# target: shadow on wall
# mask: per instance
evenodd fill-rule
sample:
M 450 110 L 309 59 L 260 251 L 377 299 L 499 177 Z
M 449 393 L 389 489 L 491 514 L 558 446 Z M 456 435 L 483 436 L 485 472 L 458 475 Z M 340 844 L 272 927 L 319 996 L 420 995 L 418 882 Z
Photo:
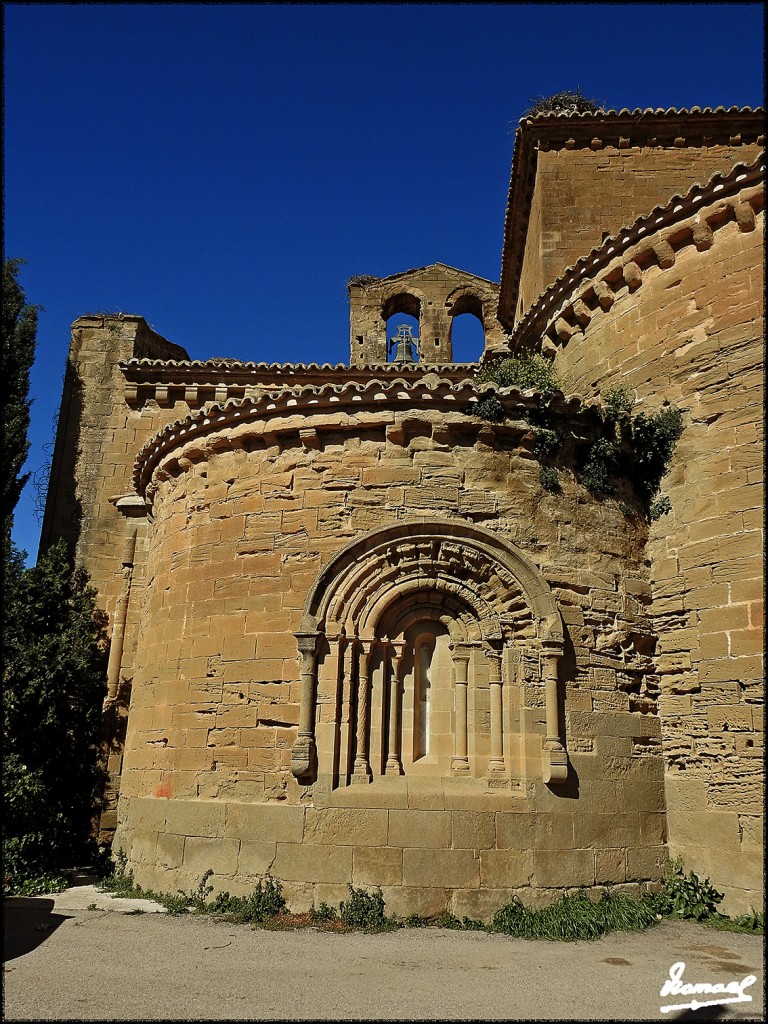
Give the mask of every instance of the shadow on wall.
M 66 368 L 54 450 L 40 540 L 39 553 L 43 552 L 60 537 L 65 541 L 68 550 L 73 553 L 79 537 L 83 514 L 76 487 L 77 465 L 80 454 L 80 425 L 82 421 L 84 408 L 82 379 L 76 367 L 68 360 Z

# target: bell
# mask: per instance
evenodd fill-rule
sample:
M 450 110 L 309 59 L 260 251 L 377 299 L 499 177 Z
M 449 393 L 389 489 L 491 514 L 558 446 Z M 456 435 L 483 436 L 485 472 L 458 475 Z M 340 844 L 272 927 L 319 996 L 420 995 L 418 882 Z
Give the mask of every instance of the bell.
M 398 363 L 412 363 L 416 362 L 413 353 L 413 343 L 417 340 L 412 337 L 412 329 L 410 325 L 403 324 L 398 326 L 398 334 L 390 338 L 390 343 L 395 346 L 394 354 L 391 360 Z

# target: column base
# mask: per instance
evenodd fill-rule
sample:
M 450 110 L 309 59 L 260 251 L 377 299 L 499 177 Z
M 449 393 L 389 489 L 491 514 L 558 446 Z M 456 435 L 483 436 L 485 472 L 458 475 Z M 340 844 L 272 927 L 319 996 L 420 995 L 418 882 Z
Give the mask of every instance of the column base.
M 392 764 L 388 763 L 385 768 L 385 776 L 399 777 L 403 775 L 402 766 L 398 763 Z
M 372 782 L 372 774 L 370 766 L 367 764 L 362 765 L 355 765 L 350 780 L 351 784 L 367 784 Z
M 469 772 L 470 766 L 467 759 L 462 758 L 454 758 L 451 767 L 454 772 Z

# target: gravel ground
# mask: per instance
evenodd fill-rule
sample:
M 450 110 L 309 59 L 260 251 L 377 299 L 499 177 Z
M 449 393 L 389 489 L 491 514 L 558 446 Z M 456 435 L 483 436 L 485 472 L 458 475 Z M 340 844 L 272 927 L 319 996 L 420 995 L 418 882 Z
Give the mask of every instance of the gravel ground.
M 763 937 L 719 932 L 697 924 L 665 922 L 644 933 L 614 933 L 595 942 L 563 943 L 517 940 L 502 936 L 435 929 L 406 929 L 384 934 L 331 934 L 312 930 L 276 932 L 199 917 L 135 912 L 148 906 L 144 901 L 116 901 L 83 887 L 55 897 L 5 899 L 4 1020 L 20 1020 L 462 1020 L 763 1020 Z M 744 991 L 753 1001 L 695 1010 L 660 1011 L 661 1005 L 690 1002 L 691 996 L 660 997 L 660 990 L 674 963 L 685 962 L 684 982 L 734 982 L 755 974 L 756 982 Z

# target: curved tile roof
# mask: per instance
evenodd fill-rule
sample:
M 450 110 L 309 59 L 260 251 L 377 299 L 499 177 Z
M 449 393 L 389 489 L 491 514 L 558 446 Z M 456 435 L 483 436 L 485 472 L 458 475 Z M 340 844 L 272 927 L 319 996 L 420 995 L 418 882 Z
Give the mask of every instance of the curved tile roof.
M 645 115 L 666 116 L 687 116 L 693 114 L 727 114 L 762 113 L 764 109 L 760 106 L 756 107 L 734 105 L 727 107 L 721 105 L 716 107 L 701 107 L 695 105 L 689 108 L 654 108 L 650 107 L 642 108 L 600 109 L 577 112 L 559 111 L 548 111 L 536 114 L 523 115 L 519 120 L 520 124 L 529 121 L 539 121 L 549 119 L 560 119 L 595 120 L 603 118 L 630 117 L 634 118 Z
M 376 379 L 363 383 L 349 382 L 342 384 L 307 385 L 264 392 L 257 396 L 210 403 L 195 413 L 165 426 L 142 447 L 135 460 L 133 480 L 136 493 L 143 493 L 157 465 L 174 447 L 232 426 L 282 416 L 306 416 L 326 412 L 331 414 L 368 412 L 387 406 L 393 409 L 431 410 L 436 408 L 463 411 L 470 402 L 485 394 L 494 393 L 521 410 L 538 404 L 541 395 L 533 389 L 501 388 L 491 383 L 479 384 L 472 381 L 455 382 L 437 377 L 430 381 L 411 382 L 401 378 L 386 382 Z M 598 409 L 601 404 L 592 398 L 584 402 L 579 396 L 557 392 L 549 398 L 550 407 L 571 414 L 581 407 Z

